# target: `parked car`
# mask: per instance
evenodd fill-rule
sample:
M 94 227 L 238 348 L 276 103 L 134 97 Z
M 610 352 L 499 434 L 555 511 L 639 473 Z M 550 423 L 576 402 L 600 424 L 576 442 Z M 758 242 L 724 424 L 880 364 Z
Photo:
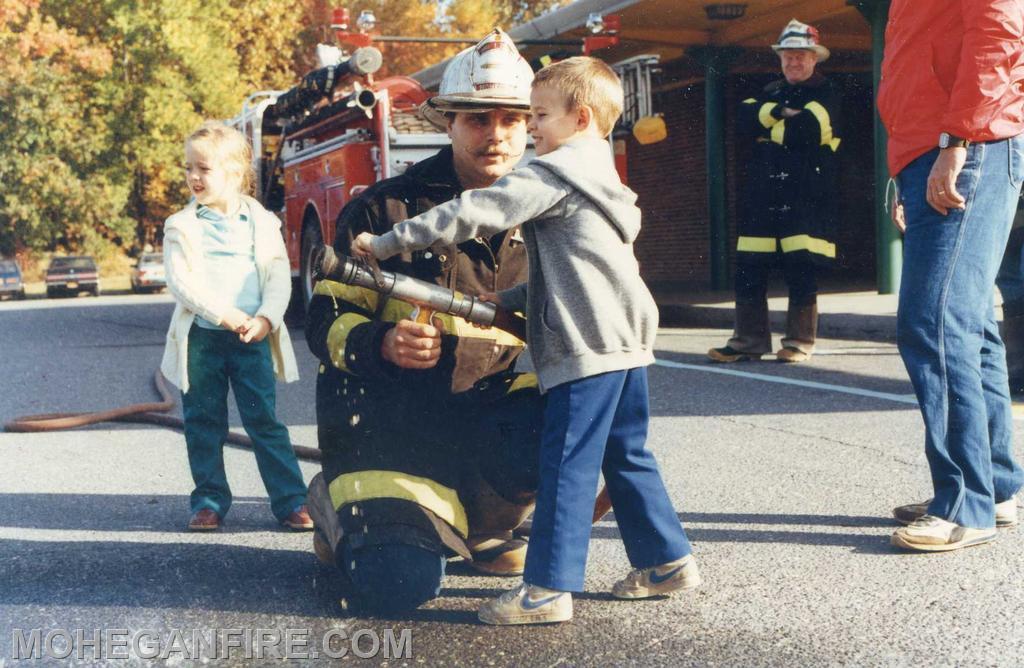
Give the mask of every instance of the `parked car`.
M 18 265 L 13 259 L 0 259 L 0 298 L 10 297 L 16 299 L 25 299 L 25 291 L 22 274 Z
M 139 293 L 147 291 L 158 291 L 166 287 L 163 259 L 162 253 L 144 253 L 140 257 L 131 273 L 131 285 L 133 292 Z
M 100 282 L 98 270 L 94 259 L 89 256 L 63 256 L 52 258 L 46 272 L 45 280 L 47 296 L 52 297 L 61 294 L 77 295 L 82 291 L 89 291 L 95 296 L 100 295 Z

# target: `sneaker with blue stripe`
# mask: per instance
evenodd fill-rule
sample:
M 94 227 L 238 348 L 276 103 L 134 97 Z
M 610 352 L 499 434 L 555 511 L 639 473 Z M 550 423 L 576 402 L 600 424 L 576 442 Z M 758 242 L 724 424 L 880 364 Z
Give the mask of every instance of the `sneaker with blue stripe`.
M 615 583 L 612 590 L 612 595 L 621 599 L 639 599 L 668 594 L 678 591 L 697 587 L 702 581 L 694 556 L 690 554 L 678 560 L 650 568 L 634 569 L 623 579 Z
M 524 583 L 504 593 L 497 598 L 481 606 L 477 616 L 483 623 L 498 625 L 537 624 L 567 621 L 573 617 L 572 594 Z

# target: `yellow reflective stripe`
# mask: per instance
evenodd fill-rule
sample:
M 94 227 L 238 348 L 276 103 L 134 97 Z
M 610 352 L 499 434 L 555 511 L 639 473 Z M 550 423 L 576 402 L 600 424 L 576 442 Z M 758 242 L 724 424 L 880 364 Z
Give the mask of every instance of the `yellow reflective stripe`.
M 345 356 L 345 349 L 349 332 L 356 326 L 370 321 L 368 318 L 360 314 L 348 312 L 343 314 L 333 323 L 328 331 L 326 342 L 329 355 L 334 366 L 343 371 L 350 371 L 347 366 Z
M 784 143 L 785 124 L 785 120 L 781 120 L 771 128 L 771 141 L 780 145 Z
M 744 100 L 743 101 L 744 104 L 753 104 L 757 102 L 758 101 L 754 98 L 748 98 Z
M 813 101 L 805 105 L 804 109 L 812 114 L 818 122 L 820 128 L 821 136 L 820 144 L 830 146 L 834 152 L 838 146 L 838 139 L 834 137 L 829 114 L 823 105 L 817 102 Z
M 776 251 L 777 245 L 777 240 L 773 237 L 757 237 L 739 236 L 737 240 L 737 251 L 746 252 L 772 253 Z
M 835 152 L 838 148 L 841 142 L 840 138 L 834 138 L 830 143 L 829 141 L 829 145 L 832 151 Z
M 812 237 L 805 234 L 781 238 L 781 249 L 785 253 L 804 250 L 831 258 L 835 258 L 836 254 L 836 248 L 835 244 L 822 239 Z
M 538 381 L 537 376 L 533 373 L 524 373 L 518 375 L 507 391 L 508 394 L 525 389 L 538 387 Z
M 777 103 L 771 102 L 767 102 L 761 106 L 758 115 L 759 120 L 766 129 L 772 127 L 780 121 L 780 120 L 771 115 L 771 111 L 778 106 Z
M 452 526 L 462 537 L 468 536 L 468 520 L 464 509 L 455 490 L 444 486 L 431 479 L 390 470 L 369 470 L 344 474 L 330 482 L 329 491 L 335 511 L 348 503 L 380 498 L 395 498 L 410 501 L 430 510 Z
M 350 285 L 344 283 L 326 280 L 322 280 L 316 283 L 313 293 L 343 300 L 371 312 L 376 310 L 379 298 L 379 294 L 369 289 Z

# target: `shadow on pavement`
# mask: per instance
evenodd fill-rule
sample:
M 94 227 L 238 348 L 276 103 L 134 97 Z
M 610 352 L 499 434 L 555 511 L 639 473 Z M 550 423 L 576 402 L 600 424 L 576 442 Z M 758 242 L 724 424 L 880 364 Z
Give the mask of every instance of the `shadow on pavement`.
M 187 533 L 186 528 L 190 515 L 189 495 L 49 494 L 22 494 L 0 493 L 0 526 L 50 530 L 81 530 L 86 531 Z M 236 533 L 274 530 L 289 531 L 279 525 L 271 512 L 268 500 L 264 497 L 235 497 L 223 527 L 216 533 Z
M 888 533 L 883 534 L 858 532 L 840 533 L 829 531 L 786 530 L 755 528 L 707 528 L 693 523 L 725 524 L 734 523 L 753 525 L 765 524 L 804 527 L 811 525 L 841 528 L 879 528 L 894 529 L 898 526 L 894 521 L 886 518 L 859 516 L 730 514 L 704 513 L 678 513 L 689 539 L 693 543 L 707 542 L 720 543 L 783 543 L 790 544 L 847 547 L 853 548 L 855 552 L 867 554 L 891 554 L 895 551 L 890 547 Z M 621 540 L 621 535 L 616 526 L 607 526 L 607 522 L 614 522 L 614 514 L 610 514 L 592 528 L 591 538 Z
M 216 544 L 79 541 L 40 541 L 0 540 L 0 553 L 5 555 L 0 571 L 0 605 L 95 606 L 199 609 L 337 618 L 340 611 L 334 586 L 323 586 L 314 579 L 318 566 L 311 552 Z
M 913 391 L 909 380 L 880 377 L 823 367 L 810 363 L 795 365 L 780 364 L 773 361 L 715 364 L 702 354 L 656 350 L 658 360 L 690 365 L 698 368 L 648 367 L 651 399 L 651 415 L 655 417 L 680 416 L 767 415 L 893 411 L 917 411 L 917 405 L 894 397 L 909 398 Z M 667 405 L 659 400 L 663 396 L 677 396 L 680 390 L 687 391 L 685 401 Z M 733 373 L 753 374 L 780 379 L 785 382 L 776 382 Z M 833 390 L 800 383 L 818 383 L 838 387 Z M 865 396 L 857 391 L 881 393 L 887 397 Z M 808 393 L 813 393 L 814 401 L 807 400 Z

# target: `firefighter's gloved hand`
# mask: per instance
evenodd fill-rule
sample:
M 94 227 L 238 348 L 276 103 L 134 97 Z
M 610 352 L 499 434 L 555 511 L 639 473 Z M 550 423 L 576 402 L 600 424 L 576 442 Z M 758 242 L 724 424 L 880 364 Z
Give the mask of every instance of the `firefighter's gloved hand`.
M 381 354 L 384 359 L 401 368 L 410 369 L 429 369 L 435 367 L 441 355 L 441 322 L 435 318 L 432 324 L 420 323 L 410 320 L 401 320 L 385 334 L 381 346 Z
M 351 252 L 353 256 L 361 258 L 373 258 L 372 242 L 378 236 L 364 231 L 356 236 L 351 245 Z

